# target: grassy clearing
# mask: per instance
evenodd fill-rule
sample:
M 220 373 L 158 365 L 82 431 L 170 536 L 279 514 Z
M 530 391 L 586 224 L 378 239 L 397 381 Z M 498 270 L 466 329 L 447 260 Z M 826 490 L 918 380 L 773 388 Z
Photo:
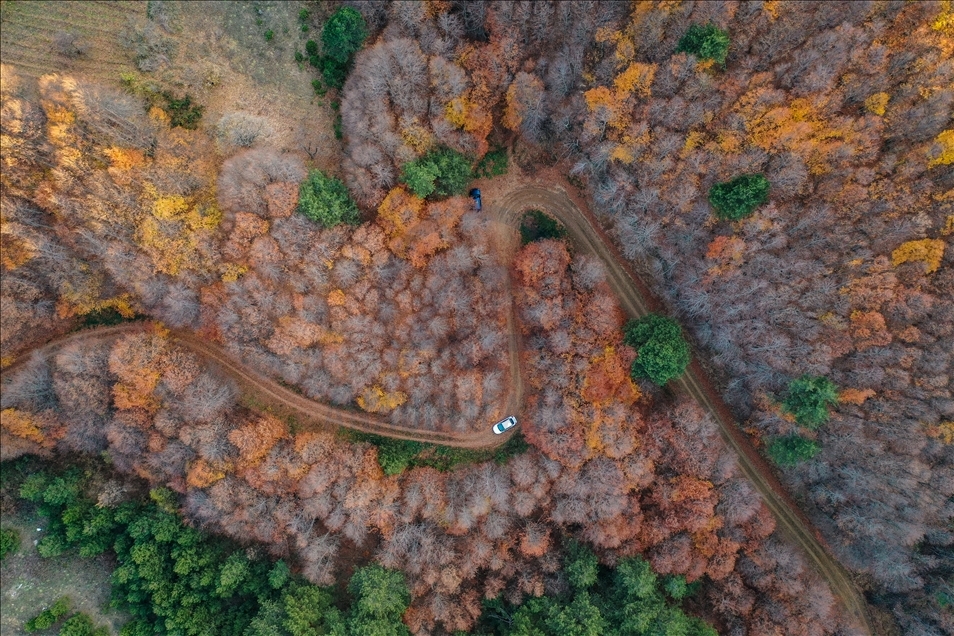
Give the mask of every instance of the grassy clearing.
M 110 575 L 116 565 L 107 557 L 86 558 L 70 555 L 44 559 L 38 556 L 35 543 L 45 535 L 46 519 L 25 511 L 15 514 L 3 514 L 3 526 L 18 529 L 21 537 L 21 546 L 17 552 L 6 557 L 0 566 L 0 602 L 4 610 L 0 614 L 0 634 L 18 636 L 27 634 L 22 625 L 64 595 L 71 598 L 74 610 L 88 614 L 96 625 L 108 625 L 113 634 L 117 634 L 128 617 L 108 609 L 111 588 Z
M 121 33 L 131 20 L 146 19 L 146 2 L 75 2 L 69 1 L 47 2 L 22 1 L 18 2 L 4 2 L 0 11 L 2 26 L 0 30 L 0 49 L 3 63 L 12 64 L 23 74 L 37 77 L 49 73 L 68 73 L 90 78 L 115 81 L 120 71 L 131 66 L 132 60 L 120 40 Z M 85 51 L 75 56 L 64 55 L 57 50 L 56 39 L 60 33 L 70 33 Z

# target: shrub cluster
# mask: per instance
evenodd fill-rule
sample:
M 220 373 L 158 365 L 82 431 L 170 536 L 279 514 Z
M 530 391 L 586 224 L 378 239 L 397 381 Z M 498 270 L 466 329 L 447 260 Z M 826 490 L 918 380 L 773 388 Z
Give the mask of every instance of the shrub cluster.
M 497 464 L 502 464 L 512 457 L 528 451 L 529 445 L 518 431 L 499 447 L 488 450 L 472 450 L 383 437 L 371 434 L 353 433 L 350 437 L 356 441 L 369 442 L 378 448 L 377 458 L 380 466 L 385 475 L 395 475 L 415 467 L 431 467 L 443 472 L 452 470 L 460 466 L 484 462 L 493 459 Z
M 483 158 L 479 161 L 474 169 L 474 176 L 477 178 L 489 178 L 506 174 L 508 170 L 508 164 L 509 162 L 506 148 L 496 148 L 485 154 Z
M 342 223 L 357 225 L 360 221 L 359 212 L 346 187 L 339 179 L 327 176 L 320 170 L 312 170 L 304 181 L 300 184 L 298 210 L 306 217 L 325 228 L 329 228 Z
M 670 318 L 656 314 L 649 314 L 639 319 L 629 321 L 624 327 L 624 343 L 637 350 L 637 358 L 632 362 L 631 373 L 634 378 L 646 378 L 661 386 L 682 374 L 690 360 L 690 351 L 678 324 Z
M 829 408 L 838 402 L 838 389 L 827 377 L 804 375 L 789 382 L 786 395 L 781 406 L 783 411 L 793 416 L 799 425 L 813 431 L 818 429 L 830 419 Z M 821 447 L 817 442 L 795 433 L 774 439 L 767 449 L 770 458 L 780 466 L 789 467 L 812 458 L 819 452 Z
M 2 561 L 6 556 L 17 552 L 20 546 L 21 539 L 18 531 L 11 528 L 3 528 L 0 532 L 0 561 Z
M 724 67 L 730 43 L 728 33 L 711 23 L 704 25 L 692 24 L 679 41 L 676 51 L 692 54 L 701 59 L 708 59 L 713 60 Z
M 789 382 L 786 396 L 781 405 L 784 411 L 794 416 L 797 423 L 812 430 L 816 430 L 829 420 L 829 408 L 838 402 L 838 394 L 837 387 L 827 377 L 805 375 Z
M 819 443 L 797 434 L 793 434 L 777 438 L 770 443 L 767 450 L 769 456 L 778 466 L 790 467 L 814 457 L 820 449 Z
M 725 220 L 739 220 L 748 216 L 759 206 L 768 201 L 769 181 L 761 174 L 743 174 L 730 181 L 716 184 L 709 189 L 709 201 L 716 210 L 716 216 Z
M 521 241 L 524 246 L 534 241 L 550 239 L 563 240 L 567 235 L 567 231 L 560 223 L 540 210 L 529 210 L 522 218 L 520 227 Z
M 448 148 L 438 148 L 403 166 L 401 179 L 415 195 L 421 198 L 433 197 L 442 198 L 463 194 L 466 190 L 472 178 L 472 161 L 463 154 Z
M 45 609 L 33 618 L 26 622 L 24 626 L 25 631 L 32 632 L 49 629 L 71 610 L 72 604 L 70 598 L 64 596 L 55 601 L 50 607 Z
M 166 104 L 165 110 L 170 118 L 170 127 L 181 127 L 190 130 L 195 130 L 198 126 L 203 114 L 204 106 L 193 103 L 190 96 L 186 95 L 182 98 L 176 98 L 171 93 L 163 92 L 162 96 Z

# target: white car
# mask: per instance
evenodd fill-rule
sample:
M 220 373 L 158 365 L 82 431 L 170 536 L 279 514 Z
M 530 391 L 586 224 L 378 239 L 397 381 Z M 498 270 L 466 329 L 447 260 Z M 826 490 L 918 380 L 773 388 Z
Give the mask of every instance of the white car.
M 511 428 L 517 425 L 517 421 L 514 416 L 510 416 L 494 425 L 493 430 L 494 434 L 502 434 Z

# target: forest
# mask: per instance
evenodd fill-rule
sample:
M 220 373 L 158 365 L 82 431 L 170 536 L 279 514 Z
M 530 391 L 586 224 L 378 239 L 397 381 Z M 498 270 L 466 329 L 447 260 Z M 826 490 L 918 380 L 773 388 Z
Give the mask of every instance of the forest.
M 949 2 L 508 2 L 346 0 L 326 3 L 221 3 L 206 45 L 189 32 L 190 3 L 154 2 L 129 18 L 111 47 L 67 24 L 53 39 L 52 67 L 1 55 L 0 333 L 3 560 L 20 558 L 8 519 L 30 513 L 51 519 L 37 550 L 41 557 L 106 555 L 113 560 L 112 605 L 130 617 L 121 634 L 563 634 L 954 634 L 954 168 L 954 6 Z M 869 625 L 855 624 L 839 597 L 746 477 L 709 407 L 673 387 L 692 360 L 705 374 L 799 512 L 863 594 Z M 521 209 L 515 224 L 496 215 L 495 205 L 507 192 L 537 184 L 561 188 L 596 221 L 608 245 L 650 290 L 655 312 L 633 321 L 612 291 L 611 270 L 543 209 Z M 305 397 L 404 431 L 402 440 L 314 427 L 258 403 L 243 383 L 176 337 L 193 333 L 240 365 Z M 456 438 L 487 435 L 492 424 L 514 413 L 521 423 L 504 447 L 476 452 L 406 441 L 414 431 Z M 76 635 L 99 629 L 65 601 L 37 621 Z M 125 64 L 108 79 L 90 70 L 89 62 L 108 50 Z M 264 79 L 250 60 L 274 59 L 275 79 Z M 245 104 L 233 91 L 251 86 L 262 93 Z M 474 185 L 483 189 L 483 211 L 466 194 Z

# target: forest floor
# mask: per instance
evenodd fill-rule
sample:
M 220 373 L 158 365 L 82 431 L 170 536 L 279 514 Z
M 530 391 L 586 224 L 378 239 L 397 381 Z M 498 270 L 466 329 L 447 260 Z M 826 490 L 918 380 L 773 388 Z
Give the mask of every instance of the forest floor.
M 323 97 L 316 95 L 310 83 L 321 75 L 306 62 L 295 62 L 295 51 L 304 53 L 307 40 L 319 40 L 322 20 L 332 9 L 323 3 L 264 1 L 248 2 L 205 1 L 201 2 L 166 2 L 172 39 L 178 44 L 176 54 L 167 68 L 157 73 L 163 83 L 181 86 L 205 106 L 204 121 L 213 124 L 228 113 L 243 112 L 263 120 L 262 138 L 257 143 L 281 151 L 307 153 L 316 167 L 335 173 L 340 162 L 341 142 L 335 139 L 330 95 Z M 310 14 L 308 31 L 303 31 L 298 11 L 306 7 Z M 269 41 L 265 36 L 266 30 L 273 34 Z
M 72 610 L 87 613 L 96 625 L 108 625 L 114 635 L 130 617 L 108 609 L 111 587 L 110 577 L 115 565 L 106 555 L 88 558 L 68 554 L 46 559 L 38 555 L 35 542 L 42 538 L 46 520 L 40 516 L 25 514 L 4 514 L 4 525 L 18 529 L 21 537 L 21 546 L 17 553 L 8 555 L 0 568 L 0 600 L 3 610 L 0 614 L 0 634 L 12 636 L 26 635 L 23 624 L 64 595 L 72 600 Z

